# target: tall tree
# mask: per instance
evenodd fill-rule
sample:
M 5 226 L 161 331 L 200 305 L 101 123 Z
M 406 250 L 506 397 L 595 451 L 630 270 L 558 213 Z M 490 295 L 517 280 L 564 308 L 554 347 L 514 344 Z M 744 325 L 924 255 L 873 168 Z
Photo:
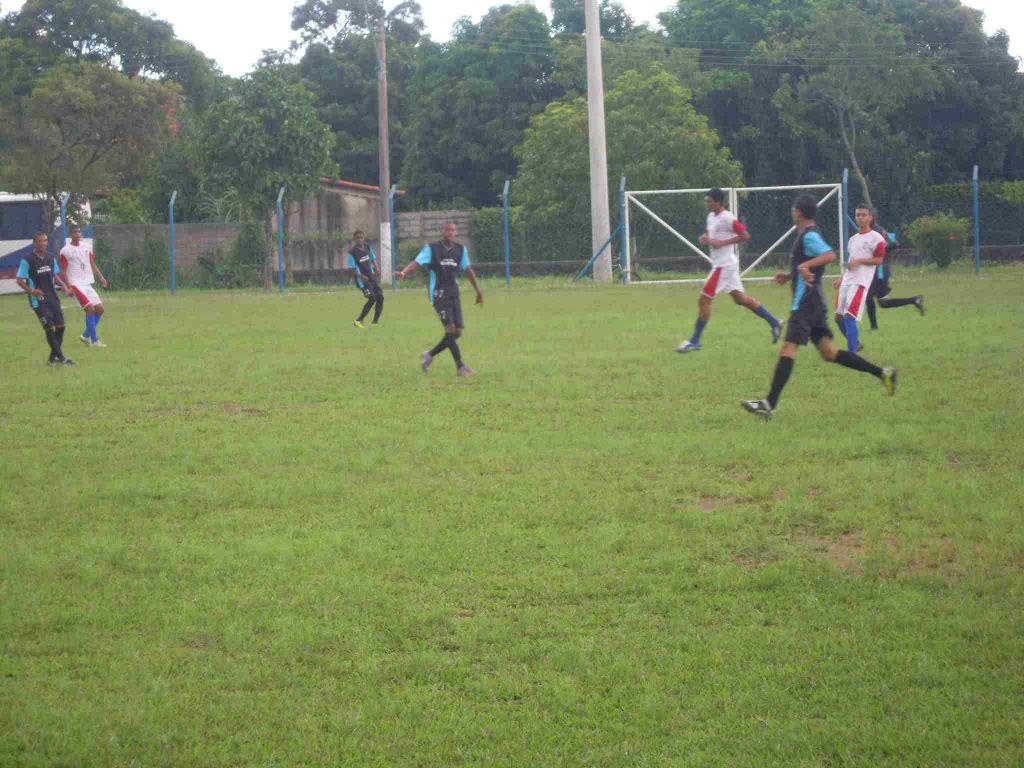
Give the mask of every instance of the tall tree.
M 45 192 L 55 204 L 64 190 L 88 195 L 101 187 L 115 187 L 123 176 L 139 173 L 158 147 L 169 138 L 171 130 L 170 114 L 177 101 L 179 91 L 173 86 L 129 78 L 100 64 L 81 62 L 50 69 L 37 83 L 31 94 L 21 104 L 20 117 L 12 128 L 2 172 L 5 187 L 13 191 Z
M 490 9 L 477 24 L 461 18 L 449 45 L 420 45 L 419 64 L 412 91 L 415 103 L 401 182 L 417 201 L 446 201 L 461 198 L 475 205 L 493 205 L 505 179 L 515 175 L 516 163 L 513 153 L 532 117 L 540 113 L 557 92 L 551 80 L 554 64 L 554 51 L 546 17 L 530 5 L 505 5 Z
M 333 139 L 329 130 L 317 117 L 314 95 L 302 86 L 290 82 L 277 68 L 261 68 L 243 78 L 230 97 L 208 110 L 200 146 L 201 174 L 210 193 L 217 196 L 231 190 L 238 193 L 249 216 L 264 221 L 269 241 L 269 218 L 264 215 L 273 205 L 280 187 L 284 184 L 289 199 L 300 199 L 318 188 L 320 176 L 333 173 L 330 155 Z
M 706 118 L 697 113 L 690 101 L 690 95 L 673 75 L 664 72 L 651 74 L 628 71 L 616 79 L 606 94 L 606 113 L 609 175 L 614 180 L 627 173 L 631 187 L 649 189 L 678 187 L 683 180 L 698 184 L 713 183 L 725 186 L 741 183 L 742 168 L 722 145 Z M 534 229 L 542 229 L 547 258 L 583 257 L 589 247 L 589 170 L 587 108 L 584 98 L 552 103 L 531 124 L 517 153 L 521 171 L 516 183 L 517 202 L 525 208 Z
M 613 0 L 601 0 L 598 10 L 601 35 L 603 39 L 615 42 L 622 42 L 635 27 L 635 23 L 622 4 Z M 584 0 L 551 0 L 551 27 L 556 33 L 570 35 L 582 35 L 585 31 L 585 17 Z

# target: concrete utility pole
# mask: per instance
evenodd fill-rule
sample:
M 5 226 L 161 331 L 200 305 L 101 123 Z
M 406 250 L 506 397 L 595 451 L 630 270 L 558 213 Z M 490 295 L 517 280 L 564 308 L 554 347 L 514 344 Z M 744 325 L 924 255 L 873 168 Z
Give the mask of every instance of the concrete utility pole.
M 380 267 L 382 275 L 390 276 L 393 271 L 393 264 L 389 193 L 391 186 L 389 156 L 388 111 L 387 65 L 386 36 L 385 20 L 383 16 L 378 21 L 379 52 L 378 57 L 378 105 L 379 127 L 379 209 L 380 235 L 379 245 L 381 262 Z
M 609 200 L 601 45 L 600 22 L 597 0 L 584 0 L 585 9 L 590 165 L 591 179 L 592 247 L 591 255 L 596 254 L 610 237 Z M 594 279 L 599 282 L 611 282 L 611 251 L 609 247 L 593 265 Z

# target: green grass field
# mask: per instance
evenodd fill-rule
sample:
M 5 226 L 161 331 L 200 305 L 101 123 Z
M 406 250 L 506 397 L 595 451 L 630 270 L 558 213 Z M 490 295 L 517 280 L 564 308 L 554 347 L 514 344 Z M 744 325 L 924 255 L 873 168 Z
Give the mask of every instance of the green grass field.
M 79 345 L 81 313 L 65 301 L 73 369 L 48 369 L 43 335 L 24 298 L 0 298 L 5 335 L 0 413 L 0 766 L 1020 766 L 1024 760 L 1024 321 L 1024 266 L 899 273 L 894 293 L 927 295 L 927 317 L 910 308 L 880 311 L 880 332 L 863 331 L 867 359 L 900 368 L 900 391 L 891 399 L 877 381 L 802 353 L 774 420 L 765 423 L 740 410 L 738 400 L 765 395 L 777 352 L 762 321 L 719 300 L 698 355 L 672 352 L 693 326 L 698 287 L 487 286 L 485 308 L 466 307 L 465 358 L 481 375 L 459 380 L 447 352 L 425 376 L 417 363 L 442 332 L 421 290 L 388 293 L 382 327 L 357 331 L 350 324 L 362 301 L 358 292 L 107 294 L 103 351 Z M 788 289 L 752 282 L 750 292 L 781 314 Z

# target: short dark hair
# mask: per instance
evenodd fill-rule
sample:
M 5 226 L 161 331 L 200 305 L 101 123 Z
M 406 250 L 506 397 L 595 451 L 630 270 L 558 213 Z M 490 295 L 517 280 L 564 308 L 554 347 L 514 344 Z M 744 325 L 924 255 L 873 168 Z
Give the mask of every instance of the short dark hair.
M 873 216 L 875 216 L 875 210 L 871 207 L 865 203 L 861 203 L 856 206 L 855 210 L 867 210 Z
M 817 203 L 814 197 L 807 193 L 803 193 L 796 198 L 793 204 L 793 208 L 797 210 L 805 220 L 815 220 L 817 211 Z
M 77 224 L 71 224 L 69 227 L 69 231 L 74 231 L 76 230 L 81 231 L 81 226 Z
M 711 200 L 717 203 L 724 203 L 725 195 L 722 189 L 717 187 L 713 187 L 706 194 Z
M 365 234 L 362 230 L 355 230 L 354 234 L 353 232 L 353 237 L 357 237 Z
M 42 231 L 37 231 L 33 236 L 33 241 L 41 237 L 47 238 L 48 240 L 48 235 L 46 232 Z

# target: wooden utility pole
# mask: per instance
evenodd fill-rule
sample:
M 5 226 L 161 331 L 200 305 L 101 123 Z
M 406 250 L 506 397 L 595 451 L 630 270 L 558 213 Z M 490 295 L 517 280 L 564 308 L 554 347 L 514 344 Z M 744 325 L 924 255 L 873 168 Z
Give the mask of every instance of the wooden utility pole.
M 379 205 L 381 273 L 390 279 L 393 269 L 393 264 L 389 193 L 391 185 L 389 155 L 388 112 L 387 64 L 386 35 L 385 18 L 381 16 L 378 21 L 379 52 L 378 57 L 378 109 L 379 131 Z
M 610 235 L 609 201 L 601 43 L 600 20 L 597 0 L 584 0 L 588 99 L 588 115 L 591 183 L 592 245 L 591 257 L 608 242 Z M 594 279 L 598 282 L 611 282 L 611 250 L 609 246 L 593 265 Z

